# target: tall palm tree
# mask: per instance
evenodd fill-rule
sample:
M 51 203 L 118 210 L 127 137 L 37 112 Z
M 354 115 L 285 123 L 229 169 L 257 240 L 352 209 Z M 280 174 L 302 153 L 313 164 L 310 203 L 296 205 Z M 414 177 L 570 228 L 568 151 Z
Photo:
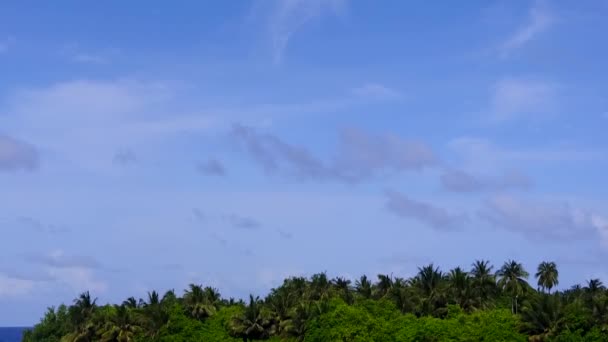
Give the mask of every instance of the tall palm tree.
M 185 290 L 184 297 L 184 305 L 190 316 L 198 320 L 202 320 L 215 314 L 217 310 L 217 304 L 219 301 L 219 296 L 213 288 L 204 288 L 200 285 L 190 284 L 188 289 Z
M 592 307 L 602 294 L 604 294 L 605 287 L 601 280 L 596 278 L 597 279 L 592 279 L 588 280 L 586 286 L 582 290 L 583 296 L 583 300 L 587 306 Z
M 431 314 L 437 316 L 441 316 L 445 311 L 445 304 L 446 306 L 445 297 L 443 291 L 444 274 L 439 269 L 432 264 L 418 268 L 418 274 L 412 280 L 412 285 L 420 291 L 421 297 L 421 310 L 423 314 Z
M 599 293 L 603 290 L 605 289 L 605 288 L 601 280 L 596 278 L 597 279 L 591 279 L 587 281 L 587 284 L 584 289 L 586 293 L 588 293 L 592 295 L 595 295 Z
M 134 297 L 130 297 L 123 301 L 122 305 L 128 308 L 133 309 L 137 308 L 138 307 L 138 303 L 136 299 Z
M 364 275 L 360 277 L 360 279 L 355 281 L 355 290 L 362 298 L 366 299 L 370 299 L 372 295 L 372 284 L 369 280 L 366 275 Z
M 498 286 L 504 291 L 510 294 L 511 298 L 512 313 L 517 313 L 518 309 L 518 298 L 526 291 L 529 286 L 526 280 L 529 276 L 529 274 L 524 268 L 522 264 L 513 260 L 509 260 L 503 264 L 503 266 L 495 273 L 498 278 Z
M 375 286 L 376 292 L 376 294 L 375 294 L 377 298 L 381 298 L 385 297 L 393 286 L 393 280 L 391 276 L 389 275 L 382 274 L 378 274 L 377 277 L 378 277 L 378 281 Z
M 240 315 L 233 317 L 230 323 L 231 332 L 234 336 L 241 337 L 245 341 L 252 341 L 255 339 L 263 339 L 268 337 L 268 329 L 271 323 L 267 316 L 263 311 L 262 302 L 258 296 L 254 298 L 251 294 L 249 303 L 244 312 Z
M 456 303 L 462 308 L 467 311 L 470 311 L 474 306 L 474 297 L 472 292 L 471 283 L 471 279 L 467 272 L 463 271 L 459 266 L 448 273 L 447 278 L 448 287 L 451 296 Z
M 160 330 L 167 322 L 169 318 L 169 314 L 166 307 L 162 303 L 158 292 L 154 291 L 148 293 L 148 300 L 143 302 L 142 303 L 142 312 L 143 320 L 142 324 L 144 327 L 147 335 L 154 338 Z
M 82 336 L 89 336 L 92 328 L 89 323 L 97 307 L 96 303 L 97 299 L 93 299 L 88 291 L 80 294 L 79 297 L 74 300 L 74 304 L 69 309 L 69 314 L 73 332 L 73 336 L 75 340 L 78 340 L 77 336 L 81 336 L 82 341 L 87 339 Z
M 481 260 L 476 260 L 472 265 L 470 273 L 472 277 L 471 285 L 477 302 L 476 306 L 479 308 L 487 308 L 491 307 L 491 300 L 495 294 L 496 286 L 496 280 L 494 275 L 492 272 L 493 266 L 489 265 L 489 261 Z
M 442 281 L 444 277 L 443 273 L 438 269 L 440 268 L 435 268 L 433 264 L 428 265 L 420 268 L 418 268 L 417 280 L 417 284 L 423 293 L 427 297 L 432 297 L 436 295 Z
M 559 284 L 557 267 L 555 262 L 541 262 L 538 267 L 535 276 L 538 280 L 538 284 L 539 288 L 543 290 L 543 293 L 546 289 L 550 294 L 551 289 L 555 286 Z

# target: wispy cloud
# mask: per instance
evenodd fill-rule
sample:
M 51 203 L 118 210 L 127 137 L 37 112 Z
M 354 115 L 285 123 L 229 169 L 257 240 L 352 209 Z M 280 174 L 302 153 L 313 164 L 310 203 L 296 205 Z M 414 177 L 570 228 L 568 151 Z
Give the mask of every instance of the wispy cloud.
M 501 170 L 509 169 L 515 166 L 572 163 L 592 163 L 602 160 L 608 160 L 605 152 L 600 149 L 579 146 L 565 143 L 526 147 L 511 147 L 496 144 L 487 139 L 472 137 L 461 137 L 448 142 L 448 148 L 453 154 L 459 167 L 469 172 L 474 173 L 494 174 Z
M 99 55 L 87 53 L 76 53 L 76 54 L 72 56 L 72 60 L 76 62 L 82 63 L 93 64 L 103 64 L 108 63 L 108 59 L 106 57 Z
M 444 189 L 453 192 L 466 192 L 489 191 L 499 191 L 513 189 L 527 189 L 531 187 L 532 181 L 525 175 L 516 171 L 511 171 L 505 172 L 497 176 L 485 176 L 475 175 L 462 170 L 455 170 L 453 169 L 444 171 L 440 178 L 441 184 Z
M 23 281 L 27 281 L 30 283 L 22 283 L 25 287 L 29 291 L 38 286 L 63 286 L 72 289 L 75 293 L 88 290 L 98 293 L 106 291 L 108 286 L 106 282 L 95 278 L 94 271 L 104 268 L 94 257 L 79 255 L 70 255 L 59 249 L 46 254 L 27 255 L 25 259 L 30 262 L 42 266 L 42 276 L 26 277 L 21 277 Z
M 36 148 L 32 145 L 23 141 L 7 136 L 0 134 L 0 171 L 10 171 L 23 170 L 30 171 L 38 168 L 40 156 Z
M 192 211 L 195 219 L 200 222 L 217 222 L 224 223 L 232 227 L 237 229 L 254 230 L 258 229 L 262 227 L 261 223 L 255 219 L 250 217 L 244 216 L 234 213 L 227 213 L 216 215 L 205 213 L 201 210 L 195 207 Z
M 32 280 L 15 277 L 1 273 L 0 274 L 0 298 L 5 297 L 12 297 L 25 296 L 31 293 L 35 288 L 36 282 Z
M 52 224 L 46 224 L 35 218 L 26 216 L 22 216 L 17 218 L 18 223 L 27 227 L 33 230 L 33 231 L 46 233 L 53 234 L 65 233 L 70 232 L 70 229 L 65 227 L 59 226 Z
M 536 80 L 508 78 L 500 81 L 495 84 L 492 90 L 492 94 L 490 112 L 490 119 L 494 122 L 503 122 L 511 120 L 522 119 L 536 120 L 556 114 L 553 112 L 558 108 L 557 104 L 558 96 L 558 86 L 554 83 Z
M 540 34 L 544 32 L 554 23 L 555 19 L 553 13 L 546 8 L 541 1 L 536 1 L 533 7 L 529 10 L 528 19 L 526 23 L 520 27 L 500 45 L 499 50 L 500 56 L 504 58 L 508 57 L 517 50 L 521 48 L 529 42 L 537 38 Z
M 399 216 L 416 220 L 430 226 L 435 229 L 443 231 L 448 231 L 460 228 L 462 224 L 466 222 L 468 218 L 465 214 L 453 213 L 444 208 L 439 207 L 432 204 L 411 199 L 403 194 L 396 191 L 386 191 L 387 201 L 386 208 L 391 212 Z
M 399 91 L 378 83 L 368 83 L 358 87 L 354 88 L 352 91 L 354 95 L 367 98 L 374 99 L 396 99 L 401 97 L 401 93 Z
M 126 145 L 135 148 L 148 147 L 155 142 L 161 142 L 185 131 L 196 131 L 207 130 L 210 126 L 211 117 L 187 111 L 176 113 L 179 101 L 176 94 L 181 85 L 171 82 L 145 82 L 134 80 L 121 79 L 105 81 L 79 80 L 56 83 L 46 87 L 21 89 L 9 95 L 0 110 L 7 115 L 1 116 L 2 125 L 16 134 L 32 139 L 31 143 L 77 165 L 98 170 L 108 166 L 117 152 L 121 152 Z M 25 147 L 24 143 L 4 137 L 0 142 L 0 164 L 24 167 L 33 165 L 34 154 L 28 152 L 29 158 L 18 157 L 31 150 Z M 127 152 L 113 161 L 131 158 Z M 14 154 L 17 149 L 24 153 Z M 108 156 L 107 160 L 98 156 Z M 11 162 L 6 161 L 10 157 Z
M 231 134 L 266 172 L 270 174 L 280 172 L 290 174 L 301 180 L 316 180 L 323 181 L 328 180 L 346 182 L 358 182 L 375 176 L 379 174 L 412 170 L 418 171 L 435 165 L 437 161 L 432 149 L 422 142 L 406 140 L 391 134 L 372 134 L 359 129 L 352 128 L 343 130 L 340 135 L 339 143 L 333 158 L 327 162 L 313 155 L 308 149 L 290 144 L 274 135 L 266 133 L 260 133 L 250 127 L 241 125 L 234 125 Z
M 113 160 L 115 164 L 124 166 L 138 162 L 137 161 L 137 157 L 135 153 L 131 150 L 129 149 L 122 149 L 115 153 Z
M 11 45 L 15 42 L 15 38 L 11 36 L 10 36 L 2 39 L 0 39 L 0 54 L 4 53 L 8 51 Z
M 64 251 L 60 250 L 56 250 L 46 255 L 36 255 L 28 256 L 27 259 L 32 262 L 55 268 L 101 268 L 101 264 L 93 258 L 89 256 L 67 255 Z
M 275 63 L 280 63 L 283 59 L 287 47 L 296 32 L 310 22 L 325 15 L 334 15 L 342 13 L 347 4 L 347 0 L 272 0 L 270 10 L 268 25 L 272 47 L 273 59 Z
M 227 214 L 220 216 L 222 220 L 228 223 L 232 226 L 239 229 L 252 230 L 257 229 L 261 227 L 261 223 L 254 219 L 249 217 L 242 216 L 235 214 Z
M 198 163 L 196 167 L 198 171 L 205 175 L 218 176 L 222 176 L 226 175 L 226 169 L 222 162 L 216 159 L 211 158 L 202 162 Z
M 509 196 L 496 196 L 486 200 L 483 206 L 478 212 L 479 217 L 496 226 L 511 231 L 516 232 L 535 239 L 543 239 L 547 238 L 566 241 L 577 238 L 590 238 L 599 237 L 602 243 L 608 247 L 608 221 L 599 215 L 573 206 L 565 202 L 559 202 L 537 201 Z

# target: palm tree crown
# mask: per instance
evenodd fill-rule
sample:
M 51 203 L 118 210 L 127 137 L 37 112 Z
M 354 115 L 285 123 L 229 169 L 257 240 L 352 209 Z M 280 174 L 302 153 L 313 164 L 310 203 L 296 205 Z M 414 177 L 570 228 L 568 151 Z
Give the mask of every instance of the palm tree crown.
M 538 280 L 538 285 L 540 289 L 546 290 L 550 292 L 552 288 L 559 284 L 557 267 L 555 262 L 541 262 L 538 267 L 535 276 Z

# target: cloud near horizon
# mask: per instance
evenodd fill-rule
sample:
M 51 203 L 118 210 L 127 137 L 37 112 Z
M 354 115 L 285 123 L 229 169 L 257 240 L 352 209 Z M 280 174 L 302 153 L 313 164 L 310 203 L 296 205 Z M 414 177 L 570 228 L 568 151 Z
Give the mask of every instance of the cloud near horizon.
M 599 239 L 602 246 L 607 244 L 608 221 L 598 214 L 572 206 L 566 202 L 536 201 L 501 195 L 489 198 L 484 202 L 482 208 L 477 212 L 480 218 L 497 227 L 510 231 L 515 232 L 534 239 L 544 239 L 548 238 L 559 241 L 571 241 L 575 239 Z

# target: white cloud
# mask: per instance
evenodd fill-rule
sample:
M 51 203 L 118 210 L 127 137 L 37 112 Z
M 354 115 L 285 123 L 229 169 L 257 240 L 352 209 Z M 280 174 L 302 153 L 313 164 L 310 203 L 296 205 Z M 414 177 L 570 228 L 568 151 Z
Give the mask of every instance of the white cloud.
M 591 216 L 591 223 L 596 230 L 600 238 L 601 245 L 608 249 L 608 219 L 605 218 L 601 216 L 595 214 Z
M 554 23 L 555 19 L 552 13 L 545 7 L 541 6 L 541 2 L 537 1 L 534 6 L 530 9 L 527 23 L 519 28 L 499 46 L 500 56 L 504 58 L 508 57 L 515 51 L 536 38 L 542 33 L 544 32 Z
M 557 86 L 553 83 L 534 80 L 508 78 L 497 82 L 494 86 L 491 100 L 490 115 L 491 120 L 495 122 L 501 122 L 518 119 L 537 119 L 545 117 L 557 109 Z
M 356 95 L 362 97 L 374 99 L 393 99 L 401 97 L 401 93 L 396 90 L 390 88 L 384 85 L 377 83 L 367 83 L 360 87 L 354 88 L 352 92 Z
M 0 298 L 5 297 L 9 297 L 24 296 L 30 294 L 34 290 L 36 283 L 32 280 L 16 278 L 0 273 Z
M 274 62 L 279 63 L 282 61 L 285 51 L 294 34 L 309 22 L 326 14 L 338 14 L 342 12 L 346 5 L 347 0 L 272 0 L 272 5 L 269 23 L 270 36 Z
M 479 217 L 498 227 L 511 231 L 516 232 L 535 239 L 544 239 L 548 238 L 567 241 L 578 238 L 597 238 L 604 244 L 608 243 L 608 221 L 598 214 L 573 206 L 566 202 L 542 201 L 505 196 L 496 196 L 486 200 L 483 206 L 478 213 Z
M 125 79 L 108 81 L 77 80 L 57 83 L 46 87 L 19 90 L 8 96 L 2 109 L 7 115 L 0 116 L 0 123 L 4 129 L 29 139 L 33 145 L 80 166 L 98 170 L 110 165 L 115 154 L 126 146 L 135 147 L 161 141 L 181 132 L 207 130 L 211 125 L 212 119 L 207 115 L 176 112 L 176 108 L 183 108 L 177 94 L 180 89 L 179 84 L 168 82 L 147 82 Z
M 490 141 L 485 139 L 472 137 L 463 137 L 452 140 L 448 143 L 448 147 L 454 154 L 458 167 L 472 173 L 484 173 L 491 174 L 501 170 L 512 168 L 514 166 L 550 163 L 573 163 L 596 162 L 600 160 L 606 160 L 606 155 L 604 151 L 580 147 L 569 144 L 558 144 L 545 146 L 524 148 L 511 148 L 497 145 Z
M 97 293 L 106 291 L 108 285 L 104 281 L 97 279 L 94 274 L 94 270 L 101 269 L 102 266 L 93 258 L 89 256 L 73 255 L 66 254 L 63 250 L 59 249 L 51 252 L 45 255 L 39 255 L 31 256 L 27 258 L 30 262 L 43 266 L 43 271 L 47 276 L 44 281 L 50 280 L 53 283 L 70 288 L 75 292 L 80 292 L 89 290 Z M 45 286 L 52 286 L 50 283 Z M 37 279 L 30 279 L 33 281 Z
M 66 267 L 58 268 L 52 267 L 48 269 L 48 274 L 61 284 L 70 288 L 75 292 L 90 291 L 94 293 L 102 293 L 106 291 L 108 287 L 106 282 L 96 279 L 91 269 L 82 267 Z
M 65 251 L 59 250 L 55 250 L 47 255 L 39 256 L 33 256 L 27 259 L 33 262 L 38 263 L 53 268 L 99 268 L 102 266 L 93 258 L 88 256 L 70 255 L 66 255 Z

